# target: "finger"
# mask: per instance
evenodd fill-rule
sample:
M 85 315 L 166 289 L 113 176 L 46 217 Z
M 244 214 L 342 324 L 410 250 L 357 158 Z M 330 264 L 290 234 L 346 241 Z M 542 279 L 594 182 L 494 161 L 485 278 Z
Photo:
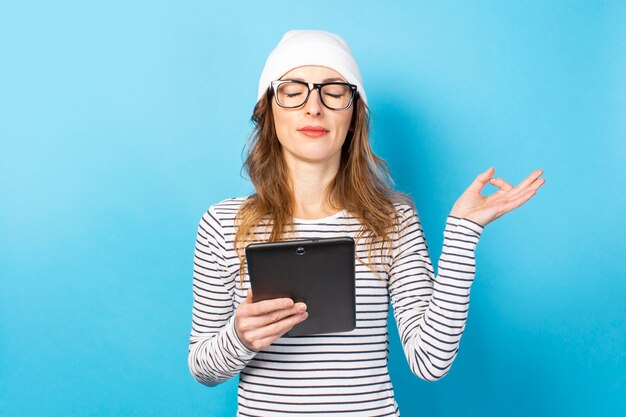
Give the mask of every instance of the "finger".
M 306 305 L 303 303 L 298 303 L 287 309 L 278 310 L 271 312 L 261 317 L 261 326 L 267 326 L 280 321 L 285 318 L 293 315 L 302 313 L 306 312 Z
M 523 190 L 531 184 L 539 177 L 544 173 L 541 169 L 538 169 L 533 172 L 517 186 L 514 189 L 514 193 L 517 193 Z
M 261 301 L 250 304 L 250 315 L 257 316 L 261 316 L 269 313 L 274 311 L 288 308 L 292 307 L 294 304 L 293 300 L 289 298 L 280 298 L 276 299 L 265 300 Z
M 514 187 L 513 186 L 501 178 L 493 178 L 488 181 L 492 184 L 500 189 L 500 190 L 505 192 L 510 190 Z
M 266 326 L 251 331 L 246 334 L 250 340 L 254 340 L 253 345 L 261 341 L 266 341 L 269 339 L 270 343 L 279 338 L 299 323 L 305 320 L 308 316 L 307 311 L 302 313 L 294 314 L 286 317 L 281 320 Z
M 537 178 L 533 183 L 529 185 L 527 189 L 530 189 L 537 190 L 547 181 L 543 178 Z
M 265 327 L 269 334 L 279 337 L 281 336 L 292 328 L 299 323 L 307 319 L 308 315 L 307 311 L 288 316 L 277 322 Z
M 251 341 L 246 345 L 257 351 L 259 351 L 268 346 L 283 335 L 297 324 L 303 321 L 308 317 L 308 313 L 304 312 L 298 312 L 300 313 L 290 315 L 275 323 L 256 328 L 258 327 L 244 326 L 251 328 L 243 331 L 245 334 L 245 339 Z
M 479 194 L 486 184 L 493 175 L 495 173 L 495 169 L 491 166 L 488 170 L 478 175 L 472 183 L 469 188 L 471 190 Z
M 252 304 L 253 302 L 253 295 L 251 286 L 248 290 L 245 302 L 248 304 Z
M 288 325 L 289 326 L 283 328 L 276 334 L 272 334 L 266 337 L 261 339 L 257 339 L 253 344 L 254 346 L 254 350 L 260 351 L 263 350 L 282 337 L 286 333 L 292 329 L 296 325 L 300 322 L 306 320 L 306 317 L 302 319 L 299 319 L 292 324 Z
M 546 180 L 542 178 L 537 178 L 537 179 L 527 186 L 524 190 L 525 191 L 531 190 L 536 191 L 544 184 L 545 184 Z
M 290 308 L 273 311 L 261 316 L 250 316 L 246 317 L 245 322 L 242 322 L 241 326 L 244 331 L 251 331 L 269 326 L 282 320 L 285 318 L 302 313 L 306 312 L 306 305 L 303 303 L 298 303 Z
M 529 191 L 536 191 L 545 183 L 545 179 L 541 178 L 537 178 L 532 183 L 521 189 L 515 188 L 508 193 L 510 193 L 509 198 L 516 198 L 525 193 Z

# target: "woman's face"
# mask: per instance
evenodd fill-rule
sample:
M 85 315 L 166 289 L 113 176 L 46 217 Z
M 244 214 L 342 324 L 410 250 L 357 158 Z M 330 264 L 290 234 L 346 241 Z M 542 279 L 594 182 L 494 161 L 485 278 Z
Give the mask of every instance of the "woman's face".
M 281 107 L 272 99 L 272 109 L 276 132 L 288 164 L 300 162 L 317 163 L 331 163 L 339 165 L 342 147 L 349 129 L 354 105 L 345 110 L 330 110 L 322 104 L 317 89 L 312 89 L 307 101 L 303 106 L 291 109 Z M 302 66 L 294 69 L 285 74 L 281 79 L 288 79 L 301 80 L 305 82 L 319 83 L 335 81 L 347 82 L 338 72 L 326 67 L 316 66 Z

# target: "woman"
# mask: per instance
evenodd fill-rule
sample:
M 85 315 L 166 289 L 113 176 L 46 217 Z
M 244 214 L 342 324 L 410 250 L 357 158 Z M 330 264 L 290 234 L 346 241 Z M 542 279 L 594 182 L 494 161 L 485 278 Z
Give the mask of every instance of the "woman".
M 455 357 L 467 317 L 470 287 L 475 272 L 474 250 L 485 225 L 529 200 L 544 182 L 538 169 L 515 188 L 502 179 L 493 178 L 493 168 L 479 175 L 455 203 L 446 223 L 442 254 L 435 279 L 419 217 L 408 197 L 391 189 L 385 163 L 374 155 L 368 141 L 367 99 L 358 68 L 347 44 L 337 35 L 319 31 L 289 31 L 268 58 L 259 83 L 258 100 L 252 117 L 256 125 L 245 166 L 257 192 L 252 197 L 227 199 L 210 207 L 200 221 L 195 249 L 193 318 L 189 352 L 189 367 L 196 380 L 211 387 L 239 374 L 238 416 L 307 414 L 365 416 L 399 416 L 387 367 L 388 344 L 387 319 L 391 301 L 402 344 L 411 370 L 419 377 L 433 382 L 447 374 Z M 253 241 L 330 237 L 351 236 L 357 241 L 356 278 L 357 328 L 351 332 L 283 338 L 287 331 L 307 318 L 306 305 L 286 298 L 254 302 L 243 262 L 243 247 Z M 488 197 L 479 194 L 488 181 L 500 189 Z

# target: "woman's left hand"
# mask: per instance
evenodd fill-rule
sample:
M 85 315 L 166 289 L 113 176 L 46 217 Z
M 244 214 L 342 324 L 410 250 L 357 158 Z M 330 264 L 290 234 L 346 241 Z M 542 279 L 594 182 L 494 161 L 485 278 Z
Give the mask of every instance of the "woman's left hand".
M 544 172 L 540 169 L 534 171 L 516 187 L 511 186 L 508 182 L 500 178 L 492 178 L 495 171 L 492 167 L 485 172 L 480 174 L 455 203 L 450 214 L 454 216 L 471 220 L 483 226 L 520 206 L 530 199 L 545 182 L 545 179 L 539 178 Z M 488 182 L 500 189 L 494 193 L 488 196 L 481 195 L 481 191 Z

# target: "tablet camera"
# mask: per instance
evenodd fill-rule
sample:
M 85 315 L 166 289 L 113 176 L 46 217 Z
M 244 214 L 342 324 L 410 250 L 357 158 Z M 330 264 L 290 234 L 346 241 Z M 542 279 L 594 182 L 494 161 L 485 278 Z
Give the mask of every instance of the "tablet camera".
M 303 255 L 305 254 L 305 250 L 304 247 L 298 247 L 296 250 L 296 254 L 299 255 Z

